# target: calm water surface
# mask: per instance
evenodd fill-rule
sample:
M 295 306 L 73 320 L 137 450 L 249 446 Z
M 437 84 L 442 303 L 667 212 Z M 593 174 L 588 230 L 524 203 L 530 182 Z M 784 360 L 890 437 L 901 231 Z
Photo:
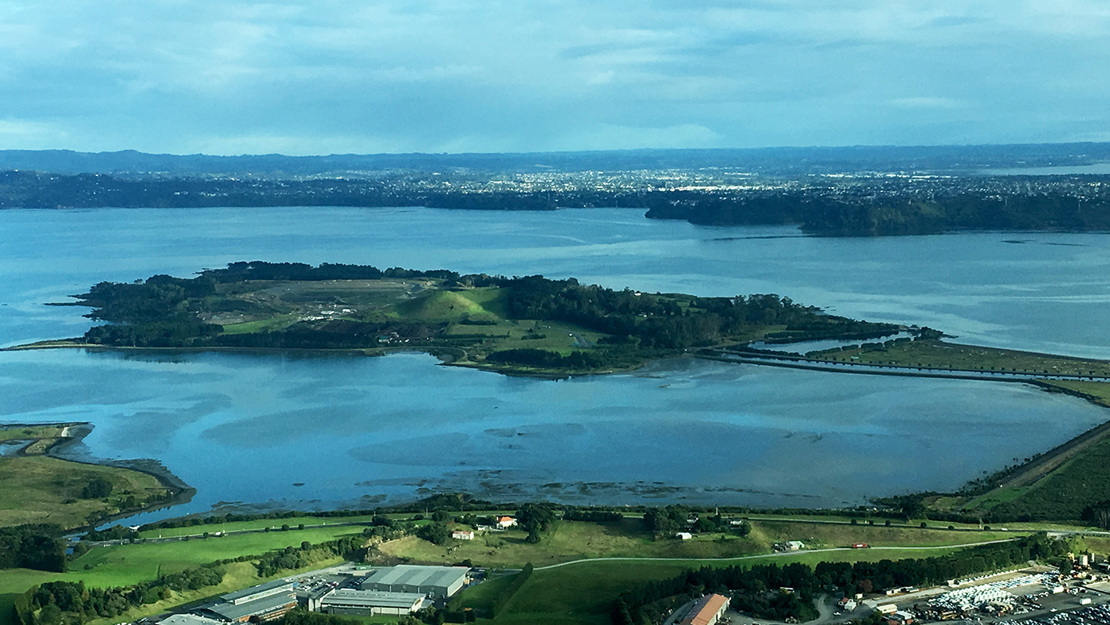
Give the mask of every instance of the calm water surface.
M 1065 440 L 1106 419 L 1103 409 L 1013 384 L 840 375 L 673 359 L 631 374 L 544 381 L 438 366 L 434 358 L 414 353 L 375 358 L 224 354 L 154 355 L 44 351 L 0 353 L 0 422 L 92 421 L 96 427 L 79 453 L 100 458 L 157 458 L 199 491 L 193 502 L 173 512 L 201 511 L 223 502 L 305 507 L 367 504 L 453 489 L 514 500 L 538 496 L 587 502 L 691 501 L 763 505 L 837 505 L 862 503 L 868 495 L 948 488 Z M 846 316 L 934 326 L 969 342 L 1106 358 L 1110 350 L 1110 238 L 1100 235 L 984 234 L 872 239 L 810 239 L 789 228 L 698 228 L 685 223 L 647 221 L 637 211 L 575 210 L 550 213 L 490 213 L 421 209 L 267 208 L 182 210 L 0 211 L 0 346 L 80 334 L 90 325 L 79 308 L 43 306 L 103 280 L 126 281 L 161 273 L 183 276 L 238 260 L 341 262 L 519 275 L 573 276 L 610 287 L 720 295 L 774 291 Z

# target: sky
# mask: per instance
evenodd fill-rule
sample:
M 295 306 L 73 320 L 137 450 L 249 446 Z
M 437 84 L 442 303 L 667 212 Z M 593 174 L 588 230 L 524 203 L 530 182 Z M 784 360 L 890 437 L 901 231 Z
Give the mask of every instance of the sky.
M 134 150 L 179 154 L 501 152 L 665 148 L 1022 143 L 1110 140 L 1110 3 L 1103 0 L 478 0 L 277 2 L 152 0 L 0 0 L 0 149 Z

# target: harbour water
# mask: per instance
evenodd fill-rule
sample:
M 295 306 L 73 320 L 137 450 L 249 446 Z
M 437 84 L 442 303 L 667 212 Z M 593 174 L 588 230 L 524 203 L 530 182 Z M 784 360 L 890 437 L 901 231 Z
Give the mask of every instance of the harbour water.
M 1011 383 L 853 376 L 676 358 L 627 374 L 555 380 L 524 379 L 440 365 L 427 354 L 399 354 L 381 358 L 225 353 L 169 354 L 52 350 L 0 353 L 0 422 L 90 421 L 95 429 L 73 453 L 93 458 L 156 458 L 199 491 L 193 501 L 171 513 L 200 512 L 227 503 L 267 507 L 323 508 L 408 500 L 434 492 L 465 491 L 496 500 L 543 498 L 583 502 L 686 502 L 786 506 L 834 506 L 864 503 L 870 496 L 953 487 L 1058 444 L 1107 419 L 1106 411 L 1078 400 Z M 1103 235 L 990 233 L 878 239 L 810 238 L 791 228 L 699 228 L 685 222 L 648 221 L 637 211 L 608 209 L 492 213 L 424 209 L 262 208 L 178 210 L 0 211 L 0 346 L 81 334 L 90 324 L 79 307 L 47 306 L 102 280 L 128 281 L 160 273 L 183 276 L 238 260 L 340 262 L 518 275 L 570 276 L 616 288 L 722 295 L 774 292 L 846 316 L 935 327 L 966 342 L 1104 358 L 1110 353 L 1110 238 Z

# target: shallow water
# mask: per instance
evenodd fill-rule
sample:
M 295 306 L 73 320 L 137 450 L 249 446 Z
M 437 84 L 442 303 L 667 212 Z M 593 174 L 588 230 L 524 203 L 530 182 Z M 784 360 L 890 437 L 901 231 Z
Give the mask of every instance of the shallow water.
M 516 378 L 440 365 L 420 353 L 377 358 L 214 354 L 124 354 L 59 350 L 0 354 L 0 422 L 92 421 L 96 427 L 77 453 L 110 458 L 154 457 L 199 490 L 195 499 L 174 514 L 232 502 L 298 507 L 367 506 L 447 490 L 463 490 L 496 499 L 552 498 L 586 502 L 695 501 L 727 504 L 828 506 L 863 503 L 871 495 L 949 488 L 1053 446 L 1107 419 L 1104 410 L 1017 384 L 859 376 L 674 359 L 628 374 L 555 381 Z M 632 210 L 584 210 L 549 213 L 486 213 L 412 209 L 273 209 L 0 211 L 0 345 L 81 334 L 89 324 L 80 308 L 43 306 L 103 280 L 130 280 L 160 273 L 183 275 L 236 260 L 343 262 L 521 275 L 572 276 L 613 287 L 719 295 L 774 291 L 843 315 L 928 326 L 985 344 L 1103 357 L 1109 350 L 1110 238 L 1099 235 L 963 235 L 875 239 L 814 239 L 787 228 L 700 228 L 679 222 L 648 221 Z

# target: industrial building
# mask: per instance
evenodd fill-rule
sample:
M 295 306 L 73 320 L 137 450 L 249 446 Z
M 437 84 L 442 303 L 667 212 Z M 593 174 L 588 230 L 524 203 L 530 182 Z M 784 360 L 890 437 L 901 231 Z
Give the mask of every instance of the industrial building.
M 266 597 L 293 592 L 295 582 L 291 579 L 281 579 L 270 582 L 220 596 L 223 601 L 237 605 L 257 600 Z
M 266 621 L 278 619 L 298 604 L 294 592 L 295 581 L 291 580 L 276 580 L 276 581 L 223 595 L 220 602 L 206 606 L 198 612 L 204 616 L 226 622 L 247 622 L 253 617 L 260 621 Z
M 372 591 L 349 589 L 338 589 L 327 594 L 320 601 L 320 611 L 330 614 L 339 615 L 371 616 L 380 615 L 406 615 L 420 610 L 426 599 L 425 594 Z
M 158 621 L 159 625 L 222 625 L 223 622 L 193 614 L 172 614 L 163 619 Z
M 715 594 L 711 594 L 703 597 L 696 602 L 687 615 L 680 623 L 680 625 L 716 625 L 729 607 L 729 598 L 722 595 Z
M 401 593 L 416 593 L 435 598 L 447 598 L 455 594 L 466 584 L 467 567 L 449 567 L 406 565 L 398 565 L 393 567 L 376 571 L 362 582 L 361 590 Z

